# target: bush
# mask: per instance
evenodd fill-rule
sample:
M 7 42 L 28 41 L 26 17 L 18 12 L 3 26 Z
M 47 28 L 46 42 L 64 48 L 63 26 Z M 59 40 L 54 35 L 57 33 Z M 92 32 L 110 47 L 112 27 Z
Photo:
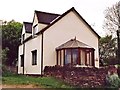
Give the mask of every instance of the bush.
M 120 80 L 117 74 L 113 73 L 115 74 L 109 75 L 107 76 L 106 79 L 107 86 L 112 87 L 116 87 L 114 88 L 120 87 Z
M 120 78 L 120 65 L 118 65 L 118 74 Z
M 104 62 L 108 65 L 114 65 L 118 64 L 118 60 L 116 58 L 112 57 L 109 58 L 105 59 L 104 58 Z
M 7 76 L 16 75 L 17 73 L 12 70 L 12 68 L 5 65 L 2 65 L 2 76 Z

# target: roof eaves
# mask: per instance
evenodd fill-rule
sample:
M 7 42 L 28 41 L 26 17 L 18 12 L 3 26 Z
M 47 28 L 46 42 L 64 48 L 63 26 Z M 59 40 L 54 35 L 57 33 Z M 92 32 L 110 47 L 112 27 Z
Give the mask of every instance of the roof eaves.
M 49 25 L 51 23 L 47 23 L 39 21 L 38 22 L 38 23 L 45 24 Z

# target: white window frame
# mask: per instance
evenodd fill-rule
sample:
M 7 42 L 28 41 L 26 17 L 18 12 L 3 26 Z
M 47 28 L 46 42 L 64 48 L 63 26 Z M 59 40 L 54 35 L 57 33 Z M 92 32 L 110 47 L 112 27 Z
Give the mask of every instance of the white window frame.
M 32 65 L 37 65 L 37 50 L 30 51 L 32 52 Z
M 38 24 L 37 24 L 35 25 L 34 25 L 33 30 L 33 34 L 34 36 L 37 32 L 38 34 Z

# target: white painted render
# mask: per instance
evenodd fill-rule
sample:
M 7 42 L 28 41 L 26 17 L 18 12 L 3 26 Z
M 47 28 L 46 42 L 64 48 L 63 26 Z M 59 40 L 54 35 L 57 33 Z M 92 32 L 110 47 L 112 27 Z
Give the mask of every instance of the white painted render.
M 24 74 L 41 74 L 41 35 L 38 36 L 32 39 L 25 43 L 25 53 L 24 56 L 25 54 L 24 58 L 24 63 L 25 63 L 24 67 L 25 65 L 24 70 Z M 19 65 L 21 65 L 21 61 L 20 58 L 21 60 L 20 55 L 24 54 L 23 53 L 23 45 L 20 45 L 19 48 L 19 56 L 18 60 L 19 58 L 18 63 L 19 63 L 18 66 L 18 72 L 20 75 L 23 71 L 22 72 L 23 68 Z M 37 65 L 32 65 L 32 52 L 30 52 L 34 50 L 37 50 Z
M 22 35 L 25 34 L 25 27 L 23 23 L 22 34 Z
M 23 53 L 23 45 L 21 45 L 19 46 L 18 59 L 18 74 L 22 74 L 23 72 L 23 67 L 21 67 L 21 59 L 20 55 L 24 54 Z
M 44 64 L 42 65 L 46 66 L 51 65 L 51 66 L 56 64 L 56 53 L 55 48 L 66 42 L 71 39 L 75 38 L 76 35 L 77 40 L 78 40 L 94 48 L 95 50 L 95 60 L 97 59 L 98 61 L 95 62 L 95 66 L 98 67 L 99 67 L 99 59 L 98 44 L 98 38 L 90 29 L 78 16 L 75 12 L 72 11 L 69 13 L 56 23 L 49 28 L 44 32 L 44 44 L 43 42 L 44 50 Z
M 37 23 L 38 25 L 38 21 L 36 13 L 34 13 L 33 23 L 33 27 L 32 25 L 33 28 Z
M 25 33 L 25 39 L 29 37 L 30 36 L 32 35 L 29 33 Z
M 39 23 L 38 26 L 39 30 L 37 31 L 40 31 L 48 25 L 46 24 Z
M 33 34 L 33 28 L 35 25 L 38 25 L 38 21 L 36 13 L 34 13 L 33 23 L 32 28 L 32 36 Z M 36 34 L 38 32 L 37 30 Z M 37 27 L 38 27 L 39 26 L 37 26 Z
M 26 47 L 25 52 L 25 74 L 41 74 L 41 35 L 37 36 L 39 37 L 34 38 L 29 41 L 25 43 L 25 49 Z M 32 52 L 30 52 L 34 50 L 37 50 L 37 65 L 32 65 Z

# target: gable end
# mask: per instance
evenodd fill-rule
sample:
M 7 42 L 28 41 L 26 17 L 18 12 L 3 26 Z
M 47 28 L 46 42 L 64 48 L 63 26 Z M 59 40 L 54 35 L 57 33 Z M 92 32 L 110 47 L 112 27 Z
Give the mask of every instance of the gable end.
M 82 22 L 86 22 L 85 23 L 95 35 L 99 38 L 101 37 L 94 31 L 94 29 L 84 20 L 86 19 L 82 19 L 84 18 L 73 8 L 75 7 L 73 7 L 64 13 L 62 15 L 49 25 L 43 29 L 42 28 L 41 32 L 36 33 L 39 34 L 40 34 L 40 33 L 45 31 L 46 30 L 54 24 L 61 19 L 71 11 L 74 11 L 79 17 L 80 18 L 84 21 Z

